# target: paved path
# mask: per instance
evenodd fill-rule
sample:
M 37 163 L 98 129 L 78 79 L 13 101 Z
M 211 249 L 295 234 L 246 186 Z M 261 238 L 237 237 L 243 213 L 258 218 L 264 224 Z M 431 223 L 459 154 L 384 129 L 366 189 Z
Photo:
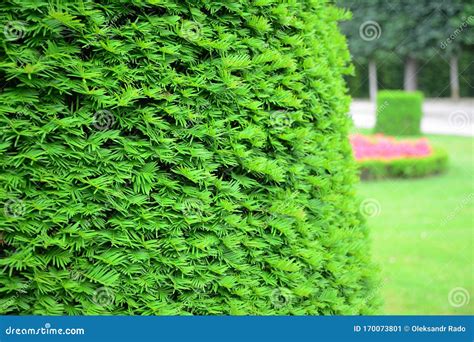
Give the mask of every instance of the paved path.
M 423 106 L 423 116 L 421 128 L 423 133 L 468 136 L 474 136 L 474 98 L 469 98 L 456 101 L 445 99 L 426 99 Z M 352 116 L 355 126 L 359 128 L 372 128 L 375 124 L 375 105 L 367 100 L 354 99 L 350 109 L 350 115 Z

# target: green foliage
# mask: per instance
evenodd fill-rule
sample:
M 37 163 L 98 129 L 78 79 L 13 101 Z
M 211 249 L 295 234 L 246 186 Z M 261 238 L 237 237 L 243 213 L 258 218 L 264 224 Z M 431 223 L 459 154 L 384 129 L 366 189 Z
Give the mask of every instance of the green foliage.
M 423 67 L 418 74 L 418 89 L 422 91 L 426 98 L 435 97 L 450 97 L 450 87 L 448 86 L 450 81 L 449 72 L 449 65 L 444 57 L 439 56 L 423 62 Z M 403 89 L 403 62 L 399 60 L 388 63 L 381 61 L 377 66 L 377 82 L 380 89 Z M 459 70 L 460 92 L 462 97 L 474 97 L 474 87 L 470 86 L 474 83 L 474 56 L 474 51 L 463 50 L 459 56 Z M 369 98 L 368 73 L 368 67 L 367 63 L 355 63 L 354 66 L 355 71 L 353 76 L 346 77 L 351 96 L 359 98 Z
M 376 59 L 385 57 L 387 51 L 393 49 L 392 43 L 384 37 L 386 27 L 393 19 L 393 14 L 390 9 L 391 4 L 384 0 L 373 0 L 369 1 L 351 0 L 337 0 L 336 2 L 342 7 L 346 8 L 351 14 L 351 20 L 344 21 L 340 25 L 343 32 L 348 38 L 349 45 L 352 56 L 358 63 L 365 62 L 369 59 Z
M 3 1 L 0 5 L 0 20 L 8 26 L 0 43 L 2 92 L 0 98 L 0 201 L 5 209 L 0 221 L 2 248 L 0 255 L 0 314 L 258 314 L 370 314 L 377 300 L 374 277 L 367 245 L 367 231 L 354 196 L 356 173 L 347 136 L 349 99 L 341 76 L 347 73 L 349 56 L 343 36 L 338 33 L 337 21 L 345 14 L 322 0 L 309 0 L 281 3 L 270 0 L 227 2 L 203 1 L 65 1 L 50 3 L 43 1 Z
M 446 170 L 448 163 L 448 156 L 445 150 L 438 148 L 434 148 L 432 154 L 425 157 L 388 160 L 365 160 L 358 162 L 360 173 L 362 179 L 404 178 L 413 178 L 426 176 L 440 173 Z
M 455 19 L 460 17 L 466 2 L 465 0 L 445 0 L 441 1 L 425 0 L 419 0 L 415 2 L 409 1 L 396 1 L 388 5 L 391 7 L 392 16 L 391 20 L 386 28 L 386 34 L 383 38 L 391 41 L 392 49 L 400 56 L 406 57 L 408 56 L 419 59 L 428 59 L 438 55 L 440 53 L 449 55 L 458 53 L 461 42 L 461 40 L 455 40 L 442 49 L 441 47 L 442 41 L 450 36 L 458 27 L 458 21 Z
M 459 56 L 459 79 L 461 96 L 474 96 L 473 75 L 474 36 L 471 31 L 474 24 L 474 7 L 469 0 L 445 0 L 396 1 L 374 0 L 369 1 L 349 0 L 337 0 L 339 4 L 352 12 L 352 20 L 341 23 L 342 31 L 347 35 L 355 66 L 354 77 L 347 77 L 351 95 L 357 97 L 368 97 L 368 60 L 373 60 L 377 66 L 377 83 L 379 89 L 403 89 L 403 63 L 409 57 L 418 59 L 420 67 L 417 73 L 419 77 L 419 89 L 428 97 L 450 96 L 449 62 L 450 56 Z
M 359 62 L 364 62 L 368 58 L 374 58 L 382 62 L 387 59 L 393 60 L 404 59 L 409 56 L 418 59 L 428 59 L 441 54 L 449 55 L 458 54 L 461 46 L 471 42 L 466 28 L 464 34 L 460 34 L 459 29 L 469 25 L 472 8 L 469 0 L 419 0 L 415 2 L 407 0 L 394 1 L 376 0 L 365 1 L 355 0 L 337 0 L 338 4 L 352 12 L 352 20 L 341 24 L 343 32 L 348 36 L 351 53 Z M 442 44 L 447 38 L 456 33 L 456 39 L 452 39 L 449 44 Z
M 474 27 L 474 3 L 469 0 L 462 0 L 463 5 L 462 10 L 459 16 L 455 18 L 454 26 L 455 25 L 459 31 L 453 33 L 456 35 L 455 39 L 459 39 L 463 48 L 467 49 L 474 50 L 474 37 L 472 34 L 472 30 Z M 460 32 L 460 30 L 461 34 L 455 34 Z
M 377 96 L 376 124 L 374 129 L 376 133 L 381 133 L 389 135 L 416 135 L 420 134 L 420 130 L 422 114 L 423 93 L 419 92 L 389 91 L 380 91 Z

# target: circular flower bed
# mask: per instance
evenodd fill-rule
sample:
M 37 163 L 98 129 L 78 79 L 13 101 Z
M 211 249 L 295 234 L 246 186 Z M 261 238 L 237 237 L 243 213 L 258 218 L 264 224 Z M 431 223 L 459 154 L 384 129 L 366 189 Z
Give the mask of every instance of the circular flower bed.
M 447 153 L 442 149 L 433 147 L 426 138 L 400 140 L 380 134 L 370 136 L 358 134 L 350 135 L 350 141 L 354 152 L 354 156 L 359 166 L 362 179 L 376 179 L 390 177 L 420 177 L 441 172 L 446 169 L 447 163 Z

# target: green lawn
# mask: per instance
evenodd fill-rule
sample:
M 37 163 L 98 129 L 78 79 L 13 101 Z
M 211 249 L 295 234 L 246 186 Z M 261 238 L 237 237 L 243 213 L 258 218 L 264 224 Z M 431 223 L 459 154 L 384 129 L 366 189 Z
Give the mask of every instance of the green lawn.
M 376 216 L 367 218 L 373 243 L 373 254 L 382 271 L 382 292 L 384 300 L 383 314 L 474 314 L 474 223 L 473 219 L 474 207 L 474 172 L 473 139 L 460 137 L 430 136 L 432 142 L 445 148 L 450 155 L 449 170 L 445 174 L 422 179 L 373 181 L 361 183 L 358 191 L 362 199 L 374 199 L 380 206 L 380 213 Z M 456 288 L 462 288 L 453 298 L 452 302 L 460 307 L 451 305 L 448 296 L 451 290 Z

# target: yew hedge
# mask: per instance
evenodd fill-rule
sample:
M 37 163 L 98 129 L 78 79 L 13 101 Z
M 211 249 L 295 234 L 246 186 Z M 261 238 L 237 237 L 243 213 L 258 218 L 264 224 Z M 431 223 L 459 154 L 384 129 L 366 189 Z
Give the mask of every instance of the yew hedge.
M 5 0 L 0 3 L 0 22 L 5 26 L 0 41 L 0 201 L 4 208 L 0 221 L 0 314 L 76 315 L 81 314 L 233 314 L 368 314 L 377 306 L 376 284 L 368 250 L 367 231 L 353 191 L 357 176 L 347 137 L 349 99 L 341 76 L 350 71 L 345 39 L 338 31 L 337 22 L 345 13 L 322 0 L 289 1 L 144 1 L 83 1 Z

